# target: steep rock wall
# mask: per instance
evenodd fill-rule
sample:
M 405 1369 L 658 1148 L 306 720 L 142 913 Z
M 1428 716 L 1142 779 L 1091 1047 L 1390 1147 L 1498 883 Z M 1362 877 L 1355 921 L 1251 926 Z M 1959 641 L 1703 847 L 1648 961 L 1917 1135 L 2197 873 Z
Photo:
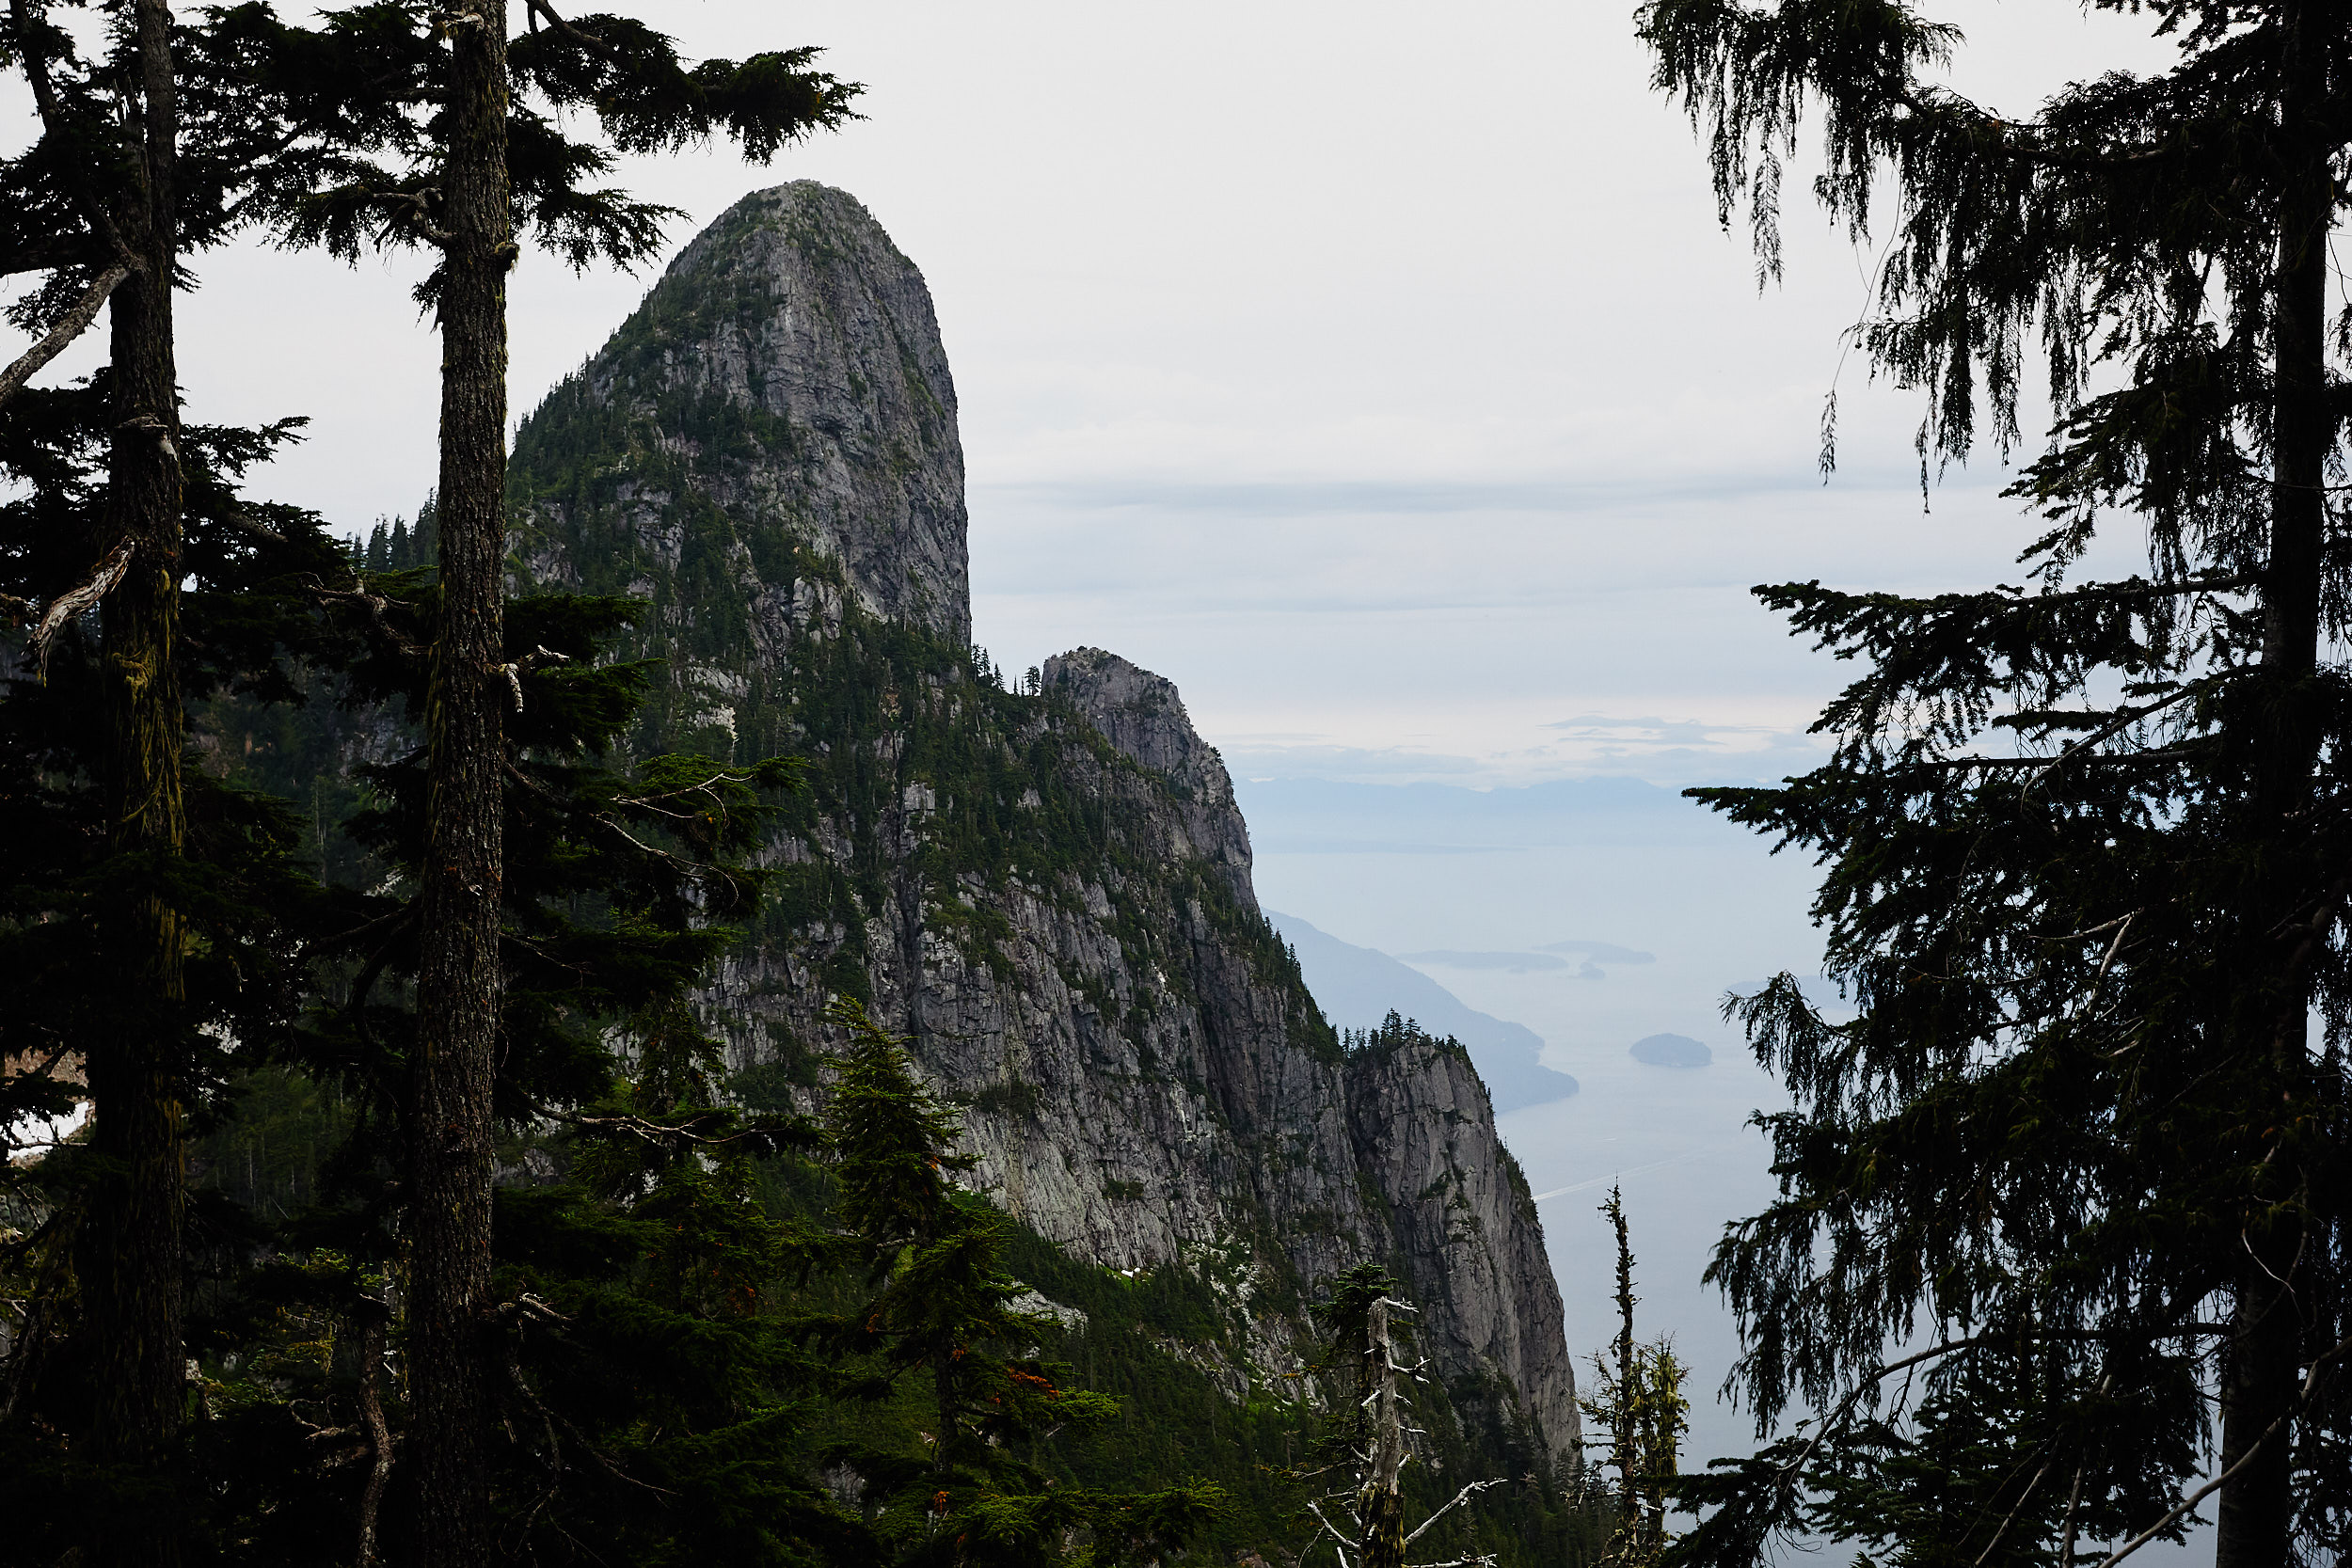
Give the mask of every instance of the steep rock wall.
M 1074 705 L 1117 750 L 1173 784 L 1183 837 L 1169 846 L 1171 857 L 1199 856 L 1219 869 L 1238 904 L 1254 915 L 1259 910 L 1250 878 L 1252 856 L 1248 832 L 1220 755 L 1198 736 L 1173 683 L 1103 649 L 1080 648 L 1048 658 L 1042 669 L 1042 689 Z
M 640 311 L 518 433 L 512 479 L 520 578 L 652 600 L 632 653 L 665 660 L 669 686 L 636 743 L 739 758 L 787 752 L 810 758 L 812 790 L 789 808 L 769 853 L 775 895 L 703 1000 L 750 1096 L 813 1104 L 829 996 L 856 995 L 910 1039 L 923 1070 L 961 1110 L 977 1183 L 1023 1224 L 1078 1256 L 1122 1272 L 1184 1267 L 1215 1287 L 1225 1319 L 1183 1352 L 1242 1389 L 1296 1367 L 1309 1294 L 1325 1277 L 1366 1259 L 1393 1261 L 1430 1310 L 1433 1354 L 1464 1409 L 1539 1442 L 1555 1463 L 1574 1451 L 1574 1389 L 1539 1226 L 1474 1080 L 1452 1054 L 1425 1050 L 1352 1061 L 1314 1006 L 1251 891 L 1248 838 L 1220 759 L 1194 732 L 1172 684 L 1099 649 L 1049 660 L 1041 691 L 1010 692 L 969 646 L 954 394 L 919 277 L 847 196 L 802 183 L 751 196 L 686 248 Z
M 1392 1205 L 1397 1248 L 1413 1285 L 1424 1352 L 1447 1373 L 1455 1403 L 1498 1411 L 1513 1405 L 1539 1426 L 1551 1453 L 1574 1452 L 1581 1433 L 1572 1365 L 1565 1354 L 1564 1307 L 1545 1250 L 1534 1197 L 1518 1166 L 1498 1140 L 1488 1094 L 1458 1043 L 1418 1037 L 1374 1044 L 1351 1055 L 1346 1075 L 1350 1122 L 1361 1167 Z
M 770 576 L 756 554 L 776 542 L 755 527 L 740 541 L 744 554 L 719 563 L 692 559 L 695 508 L 712 505 L 741 520 L 784 524 L 797 540 L 838 563 L 844 586 L 872 614 L 919 624 L 956 643 L 969 640 L 970 618 L 963 471 L 955 391 L 929 292 L 919 273 L 853 197 L 803 181 L 748 196 L 684 247 L 638 312 L 538 413 L 543 425 L 568 413 L 593 415 L 582 433 L 592 438 L 645 422 L 664 435 L 659 462 L 642 462 L 616 498 L 628 510 L 628 549 L 647 569 L 634 580 L 654 594 L 681 573 L 690 580 L 745 566 Z M 829 612 L 812 605 L 767 606 L 762 621 Z
M 1346 1055 L 1339 1073 L 1357 1172 L 1388 1219 L 1392 1258 L 1419 1308 L 1422 1346 L 1446 1375 L 1454 1403 L 1505 1426 L 1531 1421 L 1552 1454 L 1575 1452 L 1581 1436 L 1572 1365 L 1565 1355 L 1564 1313 L 1532 1194 L 1516 1162 L 1499 1141 L 1488 1094 L 1462 1046 L 1406 1030 Z M 1248 833 L 1220 756 L 1194 732 L 1174 684 L 1104 649 L 1081 648 L 1045 661 L 1042 689 L 1074 705 L 1123 755 L 1169 780 L 1185 839 L 1173 852 L 1189 853 L 1228 877 L 1237 903 L 1256 914 Z

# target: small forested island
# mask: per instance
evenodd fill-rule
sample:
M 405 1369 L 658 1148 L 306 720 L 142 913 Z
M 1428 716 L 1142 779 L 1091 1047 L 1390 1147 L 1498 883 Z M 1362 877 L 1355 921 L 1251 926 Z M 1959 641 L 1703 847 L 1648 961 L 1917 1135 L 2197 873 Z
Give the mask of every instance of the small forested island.
M 1705 1043 L 1689 1037 L 1668 1033 L 1649 1036 L 1638 1040 L 1628 1051 L 1634 1059 L 1646 1065 L 1670 1069 L 1688 1069 L 1706 1067 L 1712 1062 L 1712 1050 Z

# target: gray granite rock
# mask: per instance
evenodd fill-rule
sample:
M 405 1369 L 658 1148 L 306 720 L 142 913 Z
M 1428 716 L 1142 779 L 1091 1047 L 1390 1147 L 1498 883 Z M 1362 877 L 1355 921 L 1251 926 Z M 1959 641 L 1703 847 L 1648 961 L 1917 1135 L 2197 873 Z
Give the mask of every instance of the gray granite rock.
M 1368 1050 L 1351 1057 L 1347 1073 L 1350 1119 L 1360 1164 L 1393 1206 L 1398 1242 L 1420 1311 L 1422 1347 L 1454 1383 L 1456 1402 L 1486 1403 L 1498 1418 L 1533 1420 L 1552 1454 L 1577 1452 L 1581 1433 L 1572 1366 L 1565 1352 L 1564 1306 L 1549 1262 L 1534 1197 L 1517 1163 L 1498 1141 L 1488 1095 L 1464 1050 L 1448 1042 L 1411 1041 L 1387 1051 Z
M 1176 853 L 1192 853 L 1218 866 L 1241 905 L 1255 914 L 1258 909 L 1250 878 L 1252 857 L 1248 832 L 1219 752 L 1196 735 L 1174 683 L 1105 650 L 1083 647 L 1048 658 L 1042 668 L 1043 689 L 1071 703 L 1123 754 L 1167 779 L 1176 789 L 1184 829 L 1184 845 L 1170 847 Z
M 669 460 L 634 496 L 638 553 L 669 573 L 682 566 L 698 519 L 671 504 L 684 493 L 741 517 L 785 519 L 815 548 L 837 561 L 860 604 L 881 617 L 916 622 L 957 642 L 970 639 L 966 513 L 955 390 L 926 281 L 863 206 L 847 193 L 804 180 L 748 195 L 681 250 L 639 311 L 563 390 L 596 406 L 615 425 L 651 423 Z M 793 605 L 795 624 L 837 624 L 838 607 L 806 595 Z M 562 562 L 540 560 L 540 576 L 562 579 Z
M 1453 1055 L 1348 1058 L 1255 900 L 1248 837 L 1221 759 L 1194 731 L 1173 684 L 1110 653 L 1082 648 L 1047 661 L 1041 695 L 1005 692 L 969 655 L 961 466 L 952 387 L 922 280 L 853 199 L 803 182 L 749 197 L 685 249 L 639 312 L 518 433 L 514 473 L 517 580 L 633 594 L 650 602 L 627 653 L 663 661 L 664 694 L 640 747 L 693 748 L 721 758 L 798 752 L 821 765 L 811 802 L 766 850 L 781 891 L 756 932 L 730 952 L 700 1006 L 737 1069 L 782 1072 L 803 1107 L 818 1103 L 831 997 L 859 993 L 961 1114 L 975 1183 L 1019 1221 L 1079 1257 L 1124 1272 L 1183 1267 L 1208 1283 L 1226 1309 L 1214 1341 L 1168 1346 L 1235 1393 L 1284 1393 L 1305 1353 L 1304 1305 L 1333 1273 L 1367 1259 L 1391 1261 L 1427 1307 L 1435 1363 L 1472 1407 L 1560 1463 L 1575 1452 L 1574 1384 L 1541 1232 L 1473 1074 Z

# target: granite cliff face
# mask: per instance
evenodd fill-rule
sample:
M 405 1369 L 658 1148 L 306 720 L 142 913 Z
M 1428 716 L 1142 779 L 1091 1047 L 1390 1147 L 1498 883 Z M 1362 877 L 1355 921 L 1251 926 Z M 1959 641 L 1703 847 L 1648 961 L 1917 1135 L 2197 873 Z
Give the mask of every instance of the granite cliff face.
M 1100 648 L 1079 648 L 1047 659 L 1041 671 L 1043 690 L 1074 705 L 1119 752 L 1167 779 L 1174 787 L 1183 837 L 1168 846 L 1171 858 L 1198 857 L 1219 870 L 1237 903 L 1253 915 L 1259 912 L 1250 875 L 1252 849 L 1221 756 L 1196 735 L 1174 684 Z
M 1579 1435 L 1573 1368 L 1565 1353 L 1561 1303 L 1525 1177 L 1497 1139 L 1489 1096 L 1459 1045 L 1408 1037 L 1375 1040 L 1349 1058 L 1345 1088 L 1359 1166 L 1392 1204 L 1397 1250 L 1412 1263 L 1425 1354 L 1455 1379 L 1465 1368 L 1512 1384 L 1555 1454 L 1573 1451 Z
M 969 641 L 970 621 L 963 467 L 954 390 L 929 292 L 919 273 L 850 196 L 803 182 L 749 196 L 683 249 L 643 309 L 586 368 L 572 390 L 612 420 L 661 431 L 664 461 L 647 466 L 612 494 L 628 514 L 629 544 L 649 570 L 641 580 L 650 589 L 688 566 L 691 511 L 707 505 L 738 516 L 788 519 L 799 537 L 838 564 L 847 592 L 873 615 L 918 624 L 955 642 Z M 792 607 L 800 617 L 833 612 L 813 603 Z
M 1184 1269 L 1213 1290 L 1222 1319 L 1171 1350 L 1242 1395 L 1297 1367 L 1306 1304 L 1328 1275 L 1365 1259 L 1390 1262 L 1425 1310 L 1425 1341 L 1461 1414 L 1537 1464 L 1575 1453 L 1578 1421 L 1559 1304 L 1526 1182 L 1496 1139 L 1486 1094 L 1459 1051 L 1421 1037 L 1344 1053 L 1256 905 L 1248 836 L 1221 760 L 1194 732 L 1172 684 L 1099 649 L 1049 660 L 1039 690 L 1011 691 L 970 645 L 955 398 L 921 278 L 850 197 L 803 182 L 749 197 L 685 249 L 638 313 L 517 435 L 513 472 L 517 574 L 529 580 L 651 599 L 636 652 L 666 660 L 669 687 L 639 742 L 737 758 L 789 752 L 811 759 L 811 783 L 770 848 L 777 893 L 703 1001 L 750 1097 L 812 1103 L 831 995 L 857 995 L 909 1039 L 925 1073 L 961 1106 L 977 1184 L 1022 1224 L 1082 1259 L 1124 1272 Z

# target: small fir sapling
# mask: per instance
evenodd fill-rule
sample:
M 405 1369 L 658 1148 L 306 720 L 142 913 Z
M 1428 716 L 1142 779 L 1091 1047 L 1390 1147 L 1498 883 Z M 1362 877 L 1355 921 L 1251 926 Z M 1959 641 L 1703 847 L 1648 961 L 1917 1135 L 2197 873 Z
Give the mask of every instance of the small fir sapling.
M 882 1399 L 904 1379 L 926 1384 L 930 1417 L 919 1451 L 843 1443 L 825 1455 L 828 1465 L 858 1477 L 863 1509 L 895 1563 L 1016 1568 L 1060 1563 L 1143 1563 L 1161 1560 L 1200 1530 L 1222 1505 L 1222 1490 L 1202 1481 L 1143 1494 L 1056 1485 L 1029 1451 L 1062 1430 L 1102 1422 L 1118 1413 L 1116 1400 L 1066 1386 L 1069 1372 L 1034 1353 L 1057 1329 L 1053 1318 L 1016 1307 L 1026 1288 L 1004 1273 L 1006 1240 L 996 1214 L 953 1186 L 952 1174 L 971 1168 L 971 1158 L 954 1153 L 957 1121 L 911 1070 L 901 1045 L 873 1023 L 860 1004 L 841 1002 L 832 1016 L 850 1037 L 837 1059 L 824 1120 L 842 1236 L 873 1294 L 831 1327 L 829 1344 L 868 1370 L 866 1393 Z
M 1619 1332 L 1611 1355 L 1594 1354 L 1595 1392 L 1580 1402 L 1586 1416 L 1607 1433 L 1608 1464 L 1617 1471 L 1613 1492 L 1601 1482 L 1592 1488 L 1595 1502 L 1605 1506 L 1614 1521 L 1604 1560 L 1629 1568 L 1646 1568 L 1664 1560 L 1673 1539 L 1666 1527 L 1670 1501 L 1680 1494 L 1680 1442 L 1687 1430 L 1688 1401 L 1681 1390 L 1689 1373 L 1665 1337 L 1645 1344 L 1635 1338 L 1634 1259 L 1620 1190 L 1614 1186 L 1599 1211 L 1611 1220 L 1615 1238 L 1615 1299 L 1619 1311 Z

